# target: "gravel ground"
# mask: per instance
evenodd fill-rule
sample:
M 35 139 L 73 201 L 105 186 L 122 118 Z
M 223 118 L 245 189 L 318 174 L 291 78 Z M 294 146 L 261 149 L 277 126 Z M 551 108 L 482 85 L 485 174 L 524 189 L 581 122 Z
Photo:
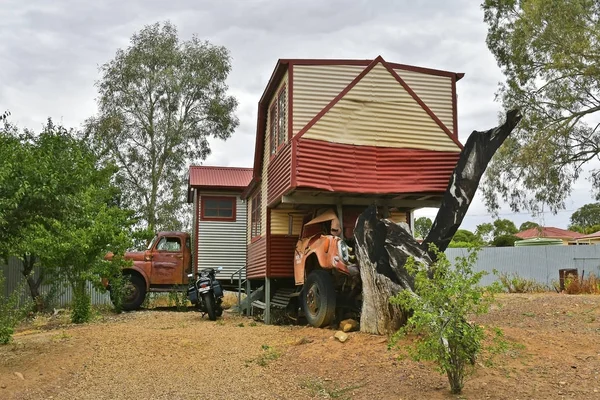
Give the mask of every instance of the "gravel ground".
M 388 350 L 386 338 L 353 332 L 348 341 L 342 344 L 333 338 L 334 330 L 292 326 L 266 326 L 250 319 L 227 314 L 217 323 L 202 319 L 199 313 L 158 310 L 146 310 L 114 316 L 108 314 L 84 326 L 62 325 L 54 321 L 34 322 L 21 327 L 12 344 L 0 347 L 0 399 L 194 399 L 199 398 L 242 399 L 294 399 L 317 398 L 362 399 L 452 399 L 445 377 L 435 372 L 432 365 L 398 358 L 395 350 Z M 466 383 L 462 399 L 600 399 L 600 296 L 573 296 L 553 294 L 501 296 L 503 306 L 477 321 L 481 324 L 499 326 L 514 345 L 505 353 L 496 356 L 492 365 L 478 363 L 475 373 Z

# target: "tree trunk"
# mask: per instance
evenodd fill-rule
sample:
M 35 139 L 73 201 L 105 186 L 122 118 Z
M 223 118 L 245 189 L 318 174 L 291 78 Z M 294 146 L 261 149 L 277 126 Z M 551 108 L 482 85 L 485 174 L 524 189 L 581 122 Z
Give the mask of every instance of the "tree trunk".
M 409 257 L 414 257 L 416 261 L 430 266 L 434 260 L 434 255 L 429 249 L 429 244 L 435 244 L 440 251 L 445 250 L 459 227 L 475 194 L 480 180 L 494 154 L 522 118 L 518 110 L 508 112 L 505 124 L 484 132 L 474 131 L 467 140 L 450 180 L 434 223 L 426 239 L 420 244 L 405 229 L 389 220 L 377 218 L 377 208 L 373 204 L 358 217 L 355 230 L 355 249 L 360 271 L 363 288 L 363 305 L 361 315 L 361 331 L 369 333 L 384 335 L 394 333 L 406 321 L 406 316 L 401 309 L 389 303 L 389 298 L 402 290 L 414 291 L 414 279 L 407 272 L 404 266 Z
M 23 255 L 23 269 L 22 274 L 26 279 L 30 292 L 32 299 L 34 302 L 36 307 L 36 311 L 40 312 L 44 310 L 43 298 L 40 294 L 39 289 L 43 279 L 43 274 L 41 271 L 36 280 L 33 271 L 35 263 L 35 256 L 31 255 Z

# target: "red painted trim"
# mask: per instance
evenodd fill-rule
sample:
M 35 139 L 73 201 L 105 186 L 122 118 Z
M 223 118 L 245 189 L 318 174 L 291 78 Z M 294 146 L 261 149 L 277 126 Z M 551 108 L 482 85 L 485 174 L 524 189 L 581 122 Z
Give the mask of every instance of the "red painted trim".
M 196 230 L 194 240 L 195 238 L 195 249 L 193 265 L 195 267 L 194 271 L 194 275 L 198 270 L 198 265 L 199 261 L 198 260 L 199 256 L 198 251 L 199 253 L 199 241 L 200 207 L 200 195 L 198 189 L 196 192 L 196 208 L 197 206 L 196 215 Z
M 288 118 L 287 120 L 288 124 L 288 140 L 291 140 L 293 133 L 293 119 L 292 121 L 293 115 L 293 64 L 290 63 L 288 69 L 288 108 L 287 106 Z
M 382 64 L 403 87 L 413 98 L 427 113 L 438 125 L 458 146 L 462 150 L 463 146 L 447 127 L 443 124 L 435 114 L 416 94 L 392 68 L 382 59 Z
M 296 139 L 299 139 L 319 120 L 336 104 L 360 81 L 363 77 L 375 67 L 378 63 L 383 61 L 383 58 L 380 56 L 374 60 L 347 86 L 326 106 L 314 117 L 309 121 L 307 125 L 298 132 L 295 136 Z
M 464 75 L 464 73 L 457 73 L 448 71 L 429 68 L 409 65 L 396 63 L 392 63 L 388 62 L 391 67 L 395 69 L 400 69 L 415 72 L 431 75 L 449 77 L 457 80 L 461 79 Z
M 202 221 L 211 221 L 232 222 L 236 222 L 236 197 L 230 196 L 212 196 L 201 196 L 201 212 L 200 216 Z M 232 217 L 221 218 L 219 217 L 208 217 L 204 216 L 205 202 L 207 200 L 231 200 L 232 204 Z
M 271 240 L 270 239 L 271 231 L 270 227 L 271 223 L 271 209 L 267 207 L 267 217 L 266 221 L 267 225 L 266 230 L 266 258 L 267 264 L 265 270 L 265 277 L 269 277 L 270 275 L 270 268 L 268 260 L 270 259 L 270 244 Z M 293 263 L 293 259 L 289 261 Z
M 245 189 L 249 186 L 218 186 L 206 185 L 202 185 L 200 186 L 192 186 L 192 188 L 199 190 L 208 190 L 218 192 L 224 192 L 226 191 L 230 192 L 234 191 L 237 192 L 242 193 L 244 189 Z
M 454 137 L 458 138 L 458 131 L 457 110 L 457 103 L 456 82 L 457 80 L 455 76 L 452 80 L 452 90 L 453 122 Z

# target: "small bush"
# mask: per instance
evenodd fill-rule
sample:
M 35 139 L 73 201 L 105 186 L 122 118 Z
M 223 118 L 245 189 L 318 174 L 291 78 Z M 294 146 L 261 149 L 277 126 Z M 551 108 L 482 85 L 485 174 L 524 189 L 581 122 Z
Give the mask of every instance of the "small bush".
M 483 344 L 485 334 L 482 327 L 467 320 L 469 316 L 487 313 L 493 300 L 493 294 L 502 290 L 497 283 L 488 288 L 482 287 L 479 283 L 485 272 L 475 273 L 472 268 L 477 258 L 476 250 L 470 250 L 468 257 L 458 257 L 453 267 L 445 255 L 432 245 L 431 249 L 435 254 L 437 261 L 430 266 L 418 264 L 411 257 L 405 265 L 406 270 L 415 277 L 415 292 L 404 290 L 391 299 L 391 303 L 413 311 L 405 326 L 394 337 L 394 341 L 410 332 L 418 335 L 415 342 L 407 348 L 409 354 L 417 361 L 426 360 L 435 362 L 440 372 L 447 375 L 452 393 L 456 394 L 462 391 L 465 377 L 474 365 L 476 356 L 486 349 Z M 502 333 L 498 329 L 497 336 Z
M 73 301 L 72 306 L 71 321 L 76 324 L 84 323 L 89 321 L 91 316 L 91 300 L 90 296 L 87 292 L 85 282 L 80 282 L 75 285 L 73 292 Z
M 510 293 L 531 293 L 542 292 L 549 291 L 547 287 L 533 280 L 521 277 L 515 273 L 510 274 L 506 273 L 500 273 L 498 277 L 503 287 Z M 493 271 L 496 273 L 498 271 Z
M 595 274 L 591 273 L 585 278 L 580 278 L 575 276 L 569 275 L 565 280 L 565 292 L 568 294 L 600 294 L 600 279 Z
M 0 291 L 0 344 L 7 344 L 12 340 L 12 336 L 14 332 L 14 328 L 26 317 L 28 309 L 31 307 L 30 301 L 25 304 L 21 304 L 20 299 L 24 291 L 24 285 L 25 281 L 20 285 L 11 293 L 7 296 L 4 295 L 4 290 L 5 278 L 0 270 Z
M 187 287 L 181 286 L 177 290 L 169 292 L 169 307 L 175 306 L 177 310 L 181 312 L 183 311 L 187 311 L 188 309 Z

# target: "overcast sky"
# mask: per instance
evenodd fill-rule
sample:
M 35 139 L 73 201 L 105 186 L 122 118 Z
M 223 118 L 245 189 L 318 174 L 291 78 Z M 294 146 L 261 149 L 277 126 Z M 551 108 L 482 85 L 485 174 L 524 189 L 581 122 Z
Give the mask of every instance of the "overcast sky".
M 193 34 L 229 49 L 233 60 L 233 67 L 229 80 L 230 91 L 239 101 L 238 115 L 241 125 L 228 142 L 212 142 L 212 152 L 204 165 L 252 167 L 256 124 L 257 103 L 278 58 L 374 58 L 379 55 L 388 61 L 465 73 L 465 77 L 457 83 L 459 136 L 463 144 L 471 131 L 487 129 L 497 124 L 500 107 L 493 97 L 503 77 L 485 43 L 486 27 L 478 1 L 470 0 L 433 1 L 375 0 L 305 0 L 298 2 L 279 0 L 172 0 L 168 1 L 150 0 L 98 0 L 94 2 L 59 0 L 4 0 L 0 20 L 0 112 L 9 109 L 12 114 L 10 120 L 20 126 L 38 130 L 49 116 L 69 127 L 80 127 L 83 121 L 96 112 L 94 82 L 99 78 L 98 66 L 112 59 L 117 49 L 127 47 L 132 34 L 148 24 L 169 19 L 178 27 L 181 39 L 188 39 Z M 566 205 L 566 210 L 555 215 L 548 213 L 534 219 L 525 213 L 516 216 L 506 206 L 500 215 L 518 223 L 531 219 L 546 225 L 566 228 L 572 211 L 592 200 L 588 183 L 581 179 Z M 464 228 L 473 230 L 477 224 L 492 221 L 480 199 L 477 195 L 463 223 Z M 417 214 L 435 217 L 435 210 L 424 209 Z

